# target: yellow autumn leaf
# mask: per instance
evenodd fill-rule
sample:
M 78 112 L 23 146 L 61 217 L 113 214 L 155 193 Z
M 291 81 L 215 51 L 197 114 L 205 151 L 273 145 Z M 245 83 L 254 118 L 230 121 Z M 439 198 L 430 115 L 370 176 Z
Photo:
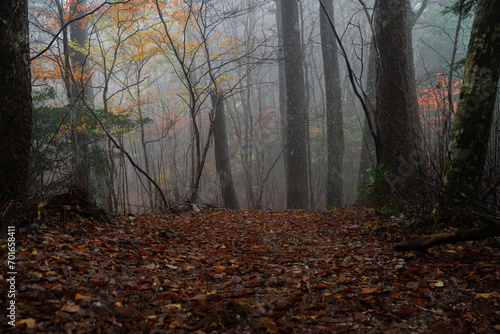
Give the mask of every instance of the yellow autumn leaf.
M 435 283 L 434 286 L 437 287 L 443 287 L 444 285 L 445 284 L 441 281 L 439 281 Z
M 121 302 L 116 302 L 115 305 L 119 307 L 122 307 L 123 306 Z
M 26 318 L 28 319 L 22 319 L 16 322 L 16 325 L 19 325 L 26 324 L 27 328 L 31 329 L 34 328 L 35 324 L 35 320 L 31 318 Z
M 492 297 L 490 293 L 477 293 L 476 296 L 479 297 L 487 299 Z

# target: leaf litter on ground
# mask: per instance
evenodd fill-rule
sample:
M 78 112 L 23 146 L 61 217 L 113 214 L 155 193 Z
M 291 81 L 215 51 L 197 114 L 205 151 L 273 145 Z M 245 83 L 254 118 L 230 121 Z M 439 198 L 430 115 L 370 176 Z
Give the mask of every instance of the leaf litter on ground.
M 2 321 L 2 331 L 16 333 L 313 333 L 492 333 L 500 331 L 500 247 L 496 240 L 445 245 L 430 249 L 428 253 L 394 252 L 393 243 L 401 237 L 388 233 L 375 233 L 372 228 L 376 218 L 365 208 L 353 207 L 338 211 L 266 210 L 247 211 L 218 209 L 178 214 L 165 213 L 134 217 L 117 217 L 112 224 L 97 223 L 75 215 L 64 229 L 41 229 L 39 233 L 17 241 L 16 262 L 16 327 L 9 326 L 5 317 Z M 9 287 L 4 275 L 0 284 L 1 294 L 6 297 Z M 2 240 L 2 258 L 7 259 L 7 240 Z M 7 308 L 7 298 L 2 297 L 2 310 Z M 2 273 L 9 272 L 5 260 Z

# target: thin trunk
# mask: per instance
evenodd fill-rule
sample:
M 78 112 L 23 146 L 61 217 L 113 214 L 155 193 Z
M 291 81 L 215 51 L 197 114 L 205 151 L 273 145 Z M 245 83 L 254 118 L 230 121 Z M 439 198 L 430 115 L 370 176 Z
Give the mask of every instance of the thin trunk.
M 376 53 L 375 44 L 372 38 L 369 51 L 367 75 L 365 92 L 366 90 L 366 104 L 368 108 L 368 112 L 363 121 L 363 128 L 362 147 L 359 172 L 359 178 L 357 196 L 358 200 L 362 198 L 364 194 L 362 188 L 368 184 L 370 176 L 367 170 L 376 166 L 377 163 L 374 139 L 370 132 L 368 123 L 375 124 L 373 119 L 374 115 L 374 109 L 376 102 L 375 90 L 376 88 L 376 70 L 375 72 Z
M 278 71 L 279 105 L 281 120 L 282 132 L 281 130 L 282 146 L 285 150 L 288 142 L 287 133 L 287 115 L 286 88 L 285 67 L 284 54 L 283 31 L 281 8 L 281 4 L 282 0 L 276 0 L 276 18 L 277 24 L 278 46 L 278 50 L 277 54 L 278 60 Z M 287 156 L 285 153 L 283 156 L 283 169 L 285 173 L 285 192 L 288 187 L 287 167 Z
M 83 123 L 82 120 L 86 113 L 86 104 L 93 107 L 94 101 L 94 97 L 92 88 L 90 84 L 90 72 L 88 69 L 87 54 L 83 53 L 82 50 L 88 42 L 88 38 L 87 25 L 84 19 L 70 24 L 70 30 L 71 42 L 76 46 L 71 48 L 69 58 L 71 61 L 71 67 L 69 70 L 71 74 L 71 87 L 70 102 L 72 106 L 71 119 L 71 131 L 74 165 L 74 183 L 83 185 L 89 189 L 91 188 L 91 168 L 88 155 L 89 153 L 88 147 L 89 141 L 88 137 L 84 131 L 78 131 L 78 127 Z M 71 6 L 71 10 L 75 17 L 83 15 L 87 4 L 85 0 L 81 0 L 76 2 Z
M 146 136 L 144 124 L 144 119 L 141 106 L 141 95 L 140 97 L 141 92 L 140 88 L 141 76 L 141 71 L 143 67 L 142 63 L 139 67 L 138 71 L 136 84 L 137 88 L 137 96 L 136 96 L 138 107 L 137 105 L 137 109 L 139 117 L 140 133 L 141 145 L 143 152 L 143 159 L 144 167 L 146 174 L 151 175 L 150 171 L 149 156 L 147 145 L 145 137 Z M 150 208 L 153 212 L 154 208 L 153 189 L 152 183 L 146 178 L 147 189 L 149 201 Z
M 453 76 L 455 64 L 455 59 L 459 40 L 459 36 L 461 28 L 462 16 L 462 12 L 460 12 L 458 16 L 458 20 L 455 33 L 452 54 L 450 62 L 449 69 L 447 87 L 447 91 L 448 109 L 445 113 L 441 133 L 440 131 L 438 142 L 440 154 L 439 155 L 440 162 L 440 166 L 443 166 L 446 156 L 446 148 L 448 143 L 447 136 L 450 130 L 451 119 L 454 113 L 453 96 Z

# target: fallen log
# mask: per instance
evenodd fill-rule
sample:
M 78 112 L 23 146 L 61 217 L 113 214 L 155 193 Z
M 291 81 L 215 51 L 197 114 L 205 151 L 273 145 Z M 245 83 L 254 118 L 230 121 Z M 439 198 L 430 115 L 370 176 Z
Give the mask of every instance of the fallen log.
M 394 246 L 394 250 L 399 251 L 408 251 L 417 250 L 422 251 L 440 244 L 461 242 L 466 241 L 480 240 L 491 237 L 500 236 L 500 220 L 492 216 L 483 214 L 479 214 L 479 218 L 485 225 L 477 229 L 461 231 L 456 231 L 449 233 L 444 233 L 428 236 L 418 240 L 408 241 L 399 243 Z

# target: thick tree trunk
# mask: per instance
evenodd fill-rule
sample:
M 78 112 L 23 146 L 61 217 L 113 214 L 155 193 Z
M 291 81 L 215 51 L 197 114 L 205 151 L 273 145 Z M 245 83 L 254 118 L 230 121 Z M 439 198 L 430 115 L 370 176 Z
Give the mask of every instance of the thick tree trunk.
M 411 199 L 420 184 L 419 175 L 417 168 L 421 162 L 422 150 L 422 144 L 414 73 L 412 35 L 411 30 L 413 15 L 409 0 L 377 0 L 375 6 L 375 38 L 379 53 L 380 61 L 376 62 L 377 79 L 375 116 L 380 127 L 381 155 L 380 163 L 390 167 L 390 171 L 387 176 L 390 191 L 406 199 Z
M 324 10 L 320 6 L 320 22 L 323 62 L 325 82 L 327 129 L 327 146 L 328 154 L 326 202 L 327 208 L 333 207 L 340 208 L 345 205 L 344 196 L 344 153 L 345 149 L 344 138 L 342 108 L 342 94 L 340 85 L 339 66 L 337 52 L 337 44 L 332 29 Z M 333 0 L 324 1 L 324 5 L 331 19 L 333 20 Z
M 29 57 L 28 26 L 28 0 L 12 0 L 0 2 L 0 34 L 1 38 L 0 55 L 0 205 L 9 200 L 18 198 L 26 193 L 31 141 L 31 87 Z
M 480 0 L 477 5 L 466 60 L 462 84 L 448 151 L 442 176 L 442 188 L 441 193 L 438 197 L 438 207 L 444 208 L 455 206 L 451 198 L 455 192 L 460 192 L 473 199 L 480 199 L 482 190 L 482 179 L 487 150 L 497 93 L 500 70 L 500 0 Z
M 305 94 L 302 50 L 298 5 L 297 0 L 281 1 L 281 15 L 283 27 L 283 35 L 287 104 L 287 152 L 286 156 L 287 162 L 287 208 L 306 209 L 309 207 L 308 190 L 308 181 L 306 136 L 307 112 L 305 105 Z
M 231 171 L 226 124 L 224 103 L 221 97 L 221 92 L 213 92 L 211 95 L 212 105 L 215 110 L 214 125 L 214 138 L 215 154 L 216 168 L 219 179 L 222 196 L 225 207 L 231 209 L 238 209 L 238 204 Z

